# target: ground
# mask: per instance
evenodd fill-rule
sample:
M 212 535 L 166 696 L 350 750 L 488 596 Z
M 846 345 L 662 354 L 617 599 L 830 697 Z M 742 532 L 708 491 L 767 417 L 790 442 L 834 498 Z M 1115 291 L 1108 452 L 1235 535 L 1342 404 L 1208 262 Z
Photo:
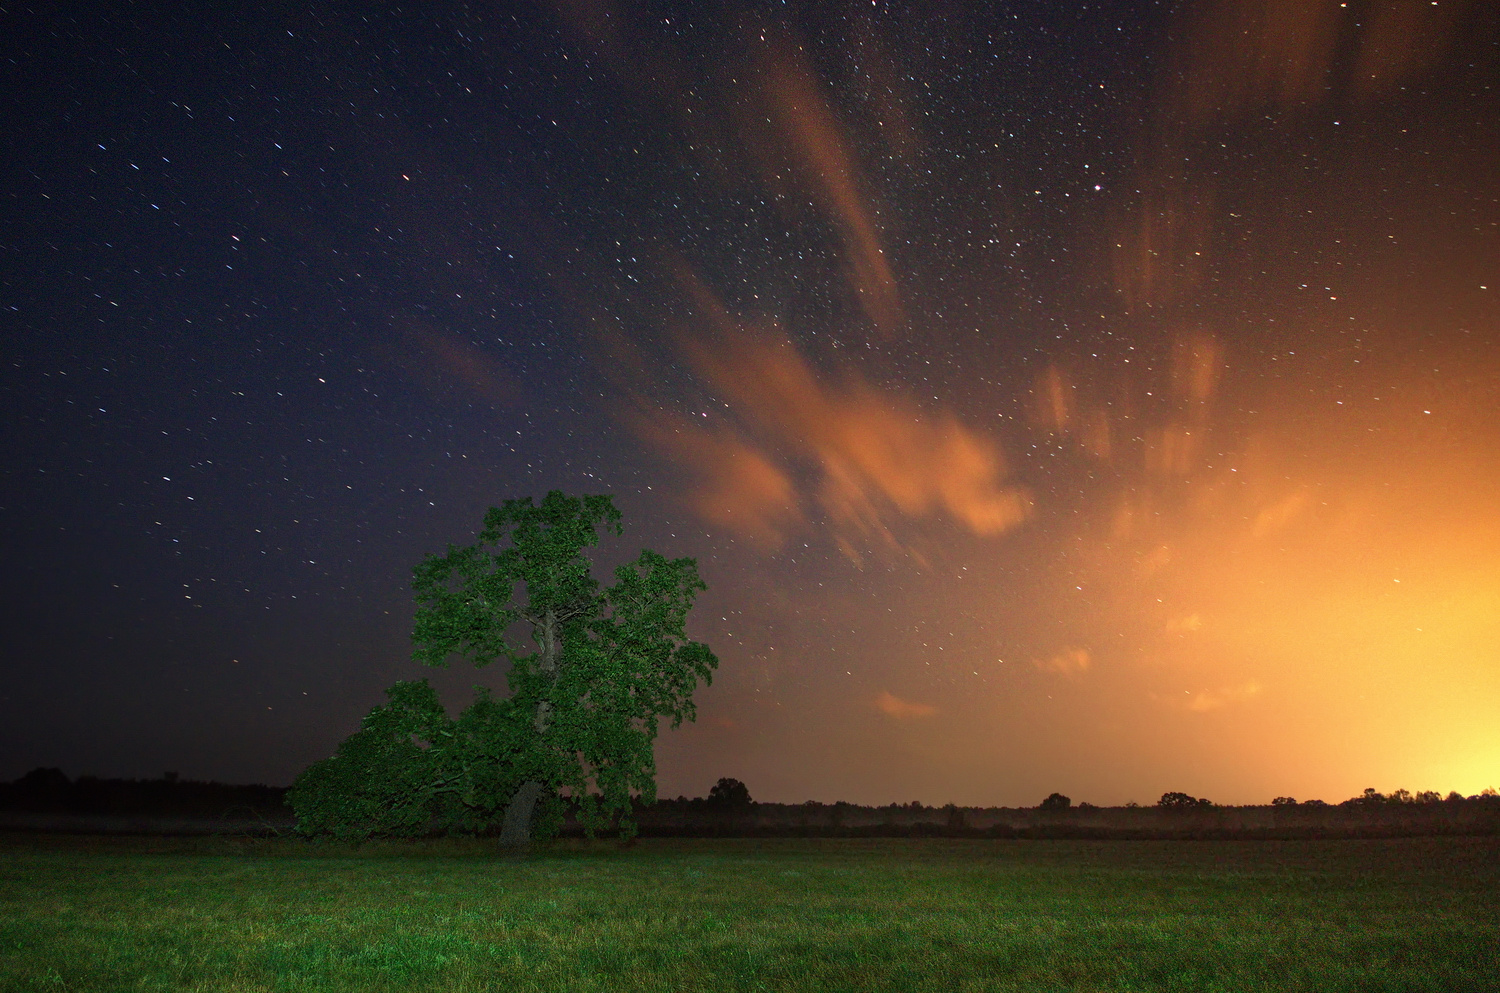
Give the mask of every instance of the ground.
M 1286 991 L 1496 989 L 1500 951 L 1500 837 L 1297 842 L 890 840 L 646 840 L 628 849 L 611 842 L 567 842 L 523 856 L 504 856 L 491 842 L 459 841 L 341 846 L 272 839 L 112 839 L 0 835 L 0 990 L 405 991 L 643 990 Z

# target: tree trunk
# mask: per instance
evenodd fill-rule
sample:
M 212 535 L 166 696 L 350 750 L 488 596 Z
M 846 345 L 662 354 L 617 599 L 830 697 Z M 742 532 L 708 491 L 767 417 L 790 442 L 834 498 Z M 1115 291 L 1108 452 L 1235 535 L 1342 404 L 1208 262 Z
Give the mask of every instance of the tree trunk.
M 531 827 L 536 804 L 543 790 L 543 782 L 527 781 L 522 783 L 507 805 L 502 822 L 500 846 L 510 848 L 523 848 L 529 845 L 532 839 Z M 561 655 L 561 645 L 558 618 L 555 611 L 549 611 L 534 623 L 540 650 L 539 668 L 555 681 Z M 552 708 L 550 701 L 544 700 L 538 702 L 534 720 L 534 728 L 539 738 L 545 733 L 549 725 Z
M 534 810 L 541 793 L 543 784 L 536 781 L 527 781 L 519 787 L 508 803 L 503 819 L 500 840 L 500 846 L 507 848 L 525 848 L 531 843 L 531 826 Z

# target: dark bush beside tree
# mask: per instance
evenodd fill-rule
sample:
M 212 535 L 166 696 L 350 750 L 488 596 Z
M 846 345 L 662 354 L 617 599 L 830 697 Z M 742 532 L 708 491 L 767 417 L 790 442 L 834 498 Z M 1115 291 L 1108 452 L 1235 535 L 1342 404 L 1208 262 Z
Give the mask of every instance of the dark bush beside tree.
M 738 779 L 720 778 L 710 790 L 707 798 L 711 806 L 721 809 L 741 810 L 747 809 L 754 804 L 747 786 Z
M 1167 792 L 1162 795 L 1157 804 L 1160 807 L 1175 810 L 1183 810 L 1199 808 L 1210 808 L 1215 805 L 1207 798 L 1196 798 L 1187 793 L 1179 792 Z

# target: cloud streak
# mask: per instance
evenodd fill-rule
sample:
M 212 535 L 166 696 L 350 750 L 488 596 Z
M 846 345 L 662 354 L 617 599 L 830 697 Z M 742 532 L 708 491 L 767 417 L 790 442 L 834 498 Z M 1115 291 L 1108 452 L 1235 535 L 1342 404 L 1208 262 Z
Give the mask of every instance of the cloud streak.
M 1214 711 L 1255 699 L 1262 693 L 1263 687 L 1258 682 L 1250 681 L 1244 683 L 1212 690 L 1204 690 L 1192 696 L 1185 705 L 1188 710 L 1201 713 Z
M 785 143 L 784 152 L 802 177 L 804 183 L 834 219 L 849 258 L 853 287 L 865 312 L 880 331 L 891 334 L 904 319 L 894 274 L 886 257 L 877 224 L 862 195 L 858 171 L 845 132 L 826 99 L 813 72 L 792 46 L 780 46 L 778 53 L 763 70 L 762 81 L 768 109 L 779 126 L 777 134 Z
M 729 429 L 708 430 L 695 426 L 685 418 L 670 416 L 665 418 L 640 415 L 634 420 L 637 432 L 693 471 L 696 481 L 687 498 L 688 506 L 707 524 L 725 528 L 763 548 L 772 549 L 782 546 L 789 531 L 805 519 L 793 481 L 770 457 Z
M 938 711 L 937 707 L 927 704 L 908 701 L 898 697 L 887 691 L 883 691 L 875 698 L 874 705 L 877 710 L 891 718 L 898 720 L 920 719 L 935 716 Z
M 1092 655 L 1088 649 L 1074 646 L 1065 648 L 1046 659 L 1037 661 L 1036 665 L 1040 670 L 1073 679 L 1081 678 L 1089 672 L 1092 666 Z
M 877 389 L 849 371 L 835 385 L 824 384 L 793 344 L 783 338 L 756 339 L 736 334 L 717 347 L 690 342 L 686 347 L 695 370 L 758 432 L 810 468 L 812 496 L 830 522 L 844 532 L 898 544 L 891 528 L 896 519 L 944 515 L 978 536 L 995 536 L 1013 528 L 1027 518 L 1032 503 L 1024 490 L 1005 484 L 1006 468 L 998 446 L 946 413 L 928 414 L 903 397 Z M 732 470 L 726 462 L 717 469 L 718 477 Z

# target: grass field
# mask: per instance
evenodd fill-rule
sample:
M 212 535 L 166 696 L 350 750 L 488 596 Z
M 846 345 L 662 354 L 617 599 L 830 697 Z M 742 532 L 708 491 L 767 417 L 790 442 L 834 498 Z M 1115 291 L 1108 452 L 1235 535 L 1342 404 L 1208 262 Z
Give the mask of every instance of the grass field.
M 1185 991 L 1500 990 L 1500 837 L 1299 842 L 831 841 L 645 841 L 627 850 L 610 843 L 571 843 L 523 857 L 497 855 L 491 843 L 463 841 L 333 847 L 290 841 L 96 839 L 0 837 L 0 990 L 11 991 L 742 990 Z

